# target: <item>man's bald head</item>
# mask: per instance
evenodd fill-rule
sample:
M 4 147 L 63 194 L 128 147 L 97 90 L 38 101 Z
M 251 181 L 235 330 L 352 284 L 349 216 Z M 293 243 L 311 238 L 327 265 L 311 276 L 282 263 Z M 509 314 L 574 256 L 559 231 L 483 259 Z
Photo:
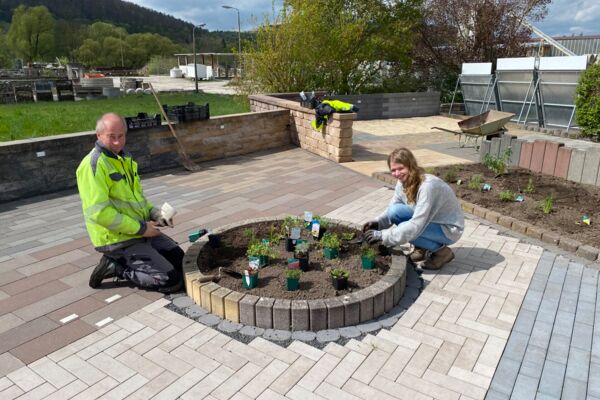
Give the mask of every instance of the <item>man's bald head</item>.
M 115 154 L 119 154 L 125 146 L 127 127 L 122 117 L 115 113 L 106 113 L 96 121 L 96 132 L 98 140 L 104 145 L 104 147 L 110 150 Z

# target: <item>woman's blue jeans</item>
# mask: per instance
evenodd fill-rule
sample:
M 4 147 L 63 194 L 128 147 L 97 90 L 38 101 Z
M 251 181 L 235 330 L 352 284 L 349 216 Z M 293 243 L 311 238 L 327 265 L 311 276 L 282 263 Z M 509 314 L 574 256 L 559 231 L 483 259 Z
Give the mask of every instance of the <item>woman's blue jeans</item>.
M 455 243 L 446 237 L 440 225 L 436 223 L 430 223 L 421 234 L 418 238 L 410 242 L 412 244 L 416 247 L 428 250 L 434 252 L 446 245 Z M 404 204 L 394 204 L 388 208 L 387 213 L 392 223 L 397 225 L 412 218 L 414 210 L 410 207 Z

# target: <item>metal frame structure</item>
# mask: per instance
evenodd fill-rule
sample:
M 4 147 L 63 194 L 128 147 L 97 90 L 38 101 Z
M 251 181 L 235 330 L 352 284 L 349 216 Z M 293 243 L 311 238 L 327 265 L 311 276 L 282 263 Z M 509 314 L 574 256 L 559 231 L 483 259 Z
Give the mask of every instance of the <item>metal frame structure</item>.
M 451 113 L 455 98 L 459 85 L 463 96 L 463 101 L 466 115 L 476 115 L 488 110 L 493 102 L 493 109 L 496 109 L 496 98 L 492 101 L 492 97 L 495 93 L 495 78 L 492 72 L 492 63 L 464 63 L 456 85 L 451 104 L 449 114 Z

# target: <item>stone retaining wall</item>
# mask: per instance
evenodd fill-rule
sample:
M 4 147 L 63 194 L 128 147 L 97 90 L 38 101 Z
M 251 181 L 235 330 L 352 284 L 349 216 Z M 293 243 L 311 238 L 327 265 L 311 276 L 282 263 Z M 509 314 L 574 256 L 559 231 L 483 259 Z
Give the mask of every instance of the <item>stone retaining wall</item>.
M 80 133 L 0 143 L 0 202 L 22 199 L 26 197 L 68 189 L 76 186 L 75 171 L 80 161 L 93 147 L 97 137 L 93 131 Z M 287 145 L 291 143 L 289 127 L 289 111 L 266 111 L 255 113 L 248 113 L 216 117 L 205 120 L 175 124 L 174 128 L 182 141 L 190 158 L 196 162 L 224 158 Z M 127 148 L 134 156 L 139 165 L 141 173 L 145 173 L 173 168 L 180 166 L 176 143 L 167 126 L 157 127 L 129 131 L 127 137 Z
M 204 237 L 189 247 L 184 257 L 183 267 L 186 290 L 188 295 L 197 304 L 209 312 L 233 322 L 256 326 L 260 328 L 299 331 L 317 331 L 355 325 L 377 318 L 392 309 L 401 300 L 406 284 L 406 258 L 402 256 L 392 256 L 392 264 L 387 274 L 374 284 L 366 288 L 339 298 L 312 300 L 291 300 L 264 298 L 238 292 L 222 287 L 213 282 L 200 282 L 203 275 L 198 269 L 197 259 L 203 247 L 208 244 L 208 239 Z M 275 221 L 279 219 L 267 218 L 259 218 L 225 226 L 213 231 L 215 235 L 233 228 L 246 226 L 265 221 Z M 341 221 L 332 220 L 331 223 L 360 228 Z
M 352 161 L 352 128 L 353 120 L 357 118 L 355 113 L 334 113 L 325 126 L 321 130 L 316 130 L 310 125 L 315 118 L 315 111 L 301 106 L 298 101 L 286 99 L 292 94 L 279 94 L 275 95 L 253 95 L 249 96 L 251 110 L 255 112 L 273 110 L 288 110 L 291 138 L 293 143 L 306 150 L 325 158 L 339 163 Z

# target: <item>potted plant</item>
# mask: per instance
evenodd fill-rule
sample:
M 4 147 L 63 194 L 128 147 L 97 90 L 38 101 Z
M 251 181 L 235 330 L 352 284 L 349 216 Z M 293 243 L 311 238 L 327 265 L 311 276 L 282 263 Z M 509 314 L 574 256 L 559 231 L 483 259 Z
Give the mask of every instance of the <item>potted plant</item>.
M 249 266 L 244 271 L 242 275 L 242 284 L 245 289 L 251 289 L 257 286 L 258 282 L 258 268 L 254 268 Z
M 312 235 L 315 240 L 321 240 L 328 228 L 330 223 L 327 219 L 317 215 L 313 219 L 311 227 L 311 231 Z
M 323 249 L 323 256 L 329 259 L 334 259 L 338 257 L 341 243 L 337 234 L 326 233 L 323 237 L 320 242 L 321 246 Z
M 299 282 L 302 271 L 299 269 L 286 269 L 284 274 L 286 279 L 286 287 L 288 291 L 294 291 L 299 289 Z
M 363 269 L 367 269 L 369 270 L 374 268 L 375 266 L 375 258 L 377 254 L 376 250 L 370 247 L 366 247 L 362 249 L 361 254 L 361 261 L 362 267 Z
M 309 264 L 309 254 L 310 246 L 308 242 L 304 240 L 298 240 L 295 246 L 294 253 L 294 257 L 299 260 L 300 266 L 301 271 L 307 271 Z
M 282 224 L 282 233 L 286 239 L 285 248 L 286 251 L 294 251 L 294 249 L 296 242 L 300 237 L 302 225 L 302 221 L 297 217 L 291 216 L 287 216 L 284 220 Z
M 342 232 L 340 235 L 341 240 L 341 244 L 340 251 L 344 252 L 348 252 L 351 243 L 350 242 L 354 239 L 356 235 L 355 232 Z
M 254 260 L 258 260 L 258 264 L 260 268 L 266 266 L 269 262 L 269 258 L 274 258 L 278 256 L 277 251 L 272 247 L 270 241 L 261 241 L 256 239 L 252 239 L 249 243 L 246 254 L 249 258 L 250 261 Z
M 333 287 L 337 290 L 343 290 L 347 288 L 349 273 L 350 272 L 342 268 L 335 268 L 330 271 Z

